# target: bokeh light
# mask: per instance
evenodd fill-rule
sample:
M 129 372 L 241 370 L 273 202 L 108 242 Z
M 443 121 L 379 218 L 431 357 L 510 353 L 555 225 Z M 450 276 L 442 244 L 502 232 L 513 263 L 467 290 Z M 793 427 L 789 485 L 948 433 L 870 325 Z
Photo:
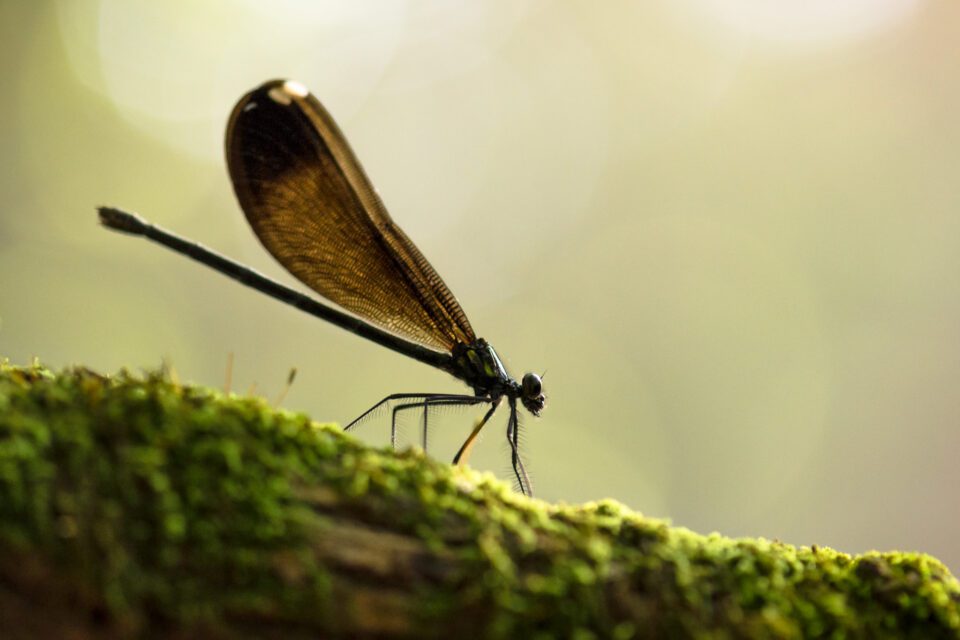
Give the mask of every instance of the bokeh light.
M 811 0 L 793 3 L 758 0 L 687 0 L 691 4 L 721 25 L 756 39 L 766 44 L 793 47 L 819 47 L 842 44 L 861 38 L 868 37 L 900 23 L 920 6 L 920 0 Z

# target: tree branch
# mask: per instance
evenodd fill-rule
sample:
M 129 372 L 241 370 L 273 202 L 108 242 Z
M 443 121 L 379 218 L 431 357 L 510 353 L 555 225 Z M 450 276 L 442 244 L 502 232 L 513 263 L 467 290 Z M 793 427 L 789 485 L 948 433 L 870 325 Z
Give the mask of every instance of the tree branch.
M 415 451 L 397 453 L 366 447 L 334 428 L 270 406 L 260 399 L 231 396 L 176 383 L 159 374 L 103 376 L 79 367 L 54 375 L 41 367 L 0 366 L 0 618 L 9 637 L 119 637 L 145 634 L 169 637 L 534 637 L 810 637 L 814 636 L 960 638 L 960 586 L 943 565 L 927 555 L 877 552 L 854 557 L 823 548 L 799 548 L 771 541 L 702 536 L 637 514 L 610 500 L 566 508 L 520 497 L 488 475 L 441 464 Z

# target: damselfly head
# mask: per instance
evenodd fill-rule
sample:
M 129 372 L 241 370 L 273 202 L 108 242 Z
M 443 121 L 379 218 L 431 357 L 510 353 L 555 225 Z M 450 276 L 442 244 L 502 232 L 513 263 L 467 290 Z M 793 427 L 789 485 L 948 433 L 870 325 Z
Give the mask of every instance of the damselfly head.
M 527 373 L 522 377 L 521 388 L 521 402 L 533 415 L 538 416 L 544 407 L 546 399 L 542 391 L 542 384 L 541 377 L 534 373 Z

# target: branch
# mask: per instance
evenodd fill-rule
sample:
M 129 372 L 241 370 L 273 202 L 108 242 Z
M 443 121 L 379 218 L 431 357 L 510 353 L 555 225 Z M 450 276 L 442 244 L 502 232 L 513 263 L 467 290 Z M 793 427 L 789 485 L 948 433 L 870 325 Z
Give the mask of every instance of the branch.
M 927 555 L 876 552 L 853 557 L 829 549 L 696 534 L 634 513 L 611 500 L 572 507 L 551 505 L 517 495 L 490 476 L 442 464 L 414 450 L 398 453 L 366 447 L 337 429 L 270 406 L 262 400 L 177 384 L 160 374 L 103 376 L 80 367 L 54 374 L 38 366 L 24 368 L 0 367 L 0 619 L 8 636 L 100 638 L 147 634 L 168 637 L 533 637 L 832 637 L 960 638 L 960 586 L 943 565 Z

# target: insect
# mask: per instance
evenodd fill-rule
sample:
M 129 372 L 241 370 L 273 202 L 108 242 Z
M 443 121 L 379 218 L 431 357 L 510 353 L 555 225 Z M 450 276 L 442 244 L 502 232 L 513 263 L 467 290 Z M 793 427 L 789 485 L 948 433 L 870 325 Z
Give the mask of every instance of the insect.
M 506 432 L 516 484 L 525 495 L 533 492 L 521 452 L 519 404 L 538 417 L 546 404 L 540 375 L 526 372 L 519 382 L 510 375 L 493 347 L 475 333 L 460 304 L 424 256 L 390 216 L 335 122 L 318 100 L 300 84 L 286 80 L 272 80 L 245 94 L 234 108 L 226 131 L 226 156 L 233 187 L 246 218 L 264 247 L 295 277 L 342 310 L 306 296 L 191 241 L 172 234 L 128 212 L 110 207 L 99 208 L 100 223 L 111 229 L 142 236 L 192 258 L 254 289 L 395 351 L 452 374 L 472 388 L 472 394 L 398 393 L 387 396 L 345 427 L 348 431 L 383 405 L 392 405 L 391 444 L 396 445 L 397 416 L 406 411 L 422 411 L 422 445 L 426 449 L 430 410 L 453 406 L 481 406 L 487 409 L 456 454 L 454 464 L 465 464 L 479 433 L 505 400 L 509 409 Z

